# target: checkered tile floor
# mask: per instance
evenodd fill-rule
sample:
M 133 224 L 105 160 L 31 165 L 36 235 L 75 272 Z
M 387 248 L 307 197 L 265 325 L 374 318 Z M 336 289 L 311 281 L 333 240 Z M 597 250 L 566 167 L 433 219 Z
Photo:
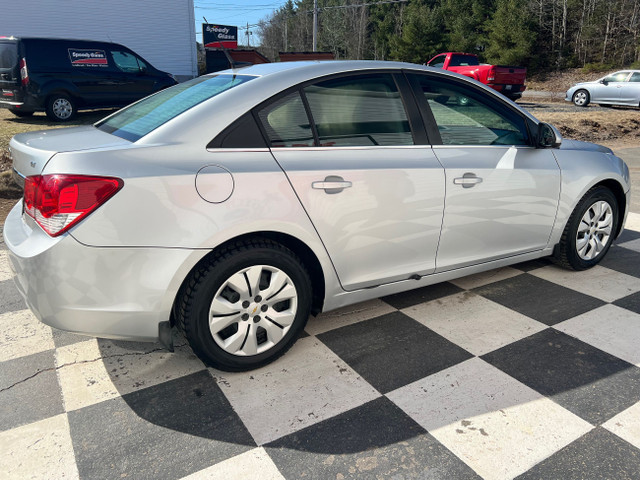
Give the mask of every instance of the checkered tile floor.
M 0 249 L 0 473 L 1 478 L 295 479 L 308 478 L 460 479 L 473 478 L 498 479 L 640 479 L 640 215 L 630 215 L 626 231 L 599 267 L 580 273 L 564 271 L 542 259 L 349 307 L 309 321 L 305 336 L 284 357 L 268 367 L 248 373 L 230 374 L 205 368 L 180 338 L 174 355 L 156 345 L 90 339 L 50 329 L 35 320 L 14 289 L 5 251 Z

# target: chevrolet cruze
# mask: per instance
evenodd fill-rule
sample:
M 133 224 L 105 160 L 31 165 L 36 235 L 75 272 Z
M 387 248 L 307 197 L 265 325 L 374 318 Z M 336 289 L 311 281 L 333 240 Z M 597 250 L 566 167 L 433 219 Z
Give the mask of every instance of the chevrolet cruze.
M 171 328 L 181 328 L 193 349 L 207 364 L 226 370 L 246 370 L 266 364 L 285 352 L 301 333 L 310 314 L 515 263 L 551 255 L 564 267 L 581 270 L 599 263 L 622 228 L 630 200 L 629 168 L 605 146 L 562 139 L 558 132 L 487 87 L 450 72 L 404 63 L 343 61 L 264 64 L 203 76 L 154 94 L 90 126 L 19 134 L 10 143 L 16 179 L 24 183 L 24 196 L 5 221 L 4 236 L 18 287 L 38 319 L 53 327 L 100 337 L 160 341 L 171 348 Z

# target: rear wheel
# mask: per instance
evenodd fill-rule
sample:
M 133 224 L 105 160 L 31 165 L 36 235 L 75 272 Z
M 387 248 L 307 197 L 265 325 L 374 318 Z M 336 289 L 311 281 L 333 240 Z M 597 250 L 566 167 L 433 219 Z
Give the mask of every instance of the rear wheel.
M 590 102 L 590 97 L 589 93 L 585 90 L 582 89 L 575 92 L 572 98 L 573 103 L 577 106 L 582 107 L 587 107 Z
M 32 111 L 27 111 L 15 109 L 9 108 L 11 109 L 9 109 L 11 113 L 18 117 L 29 117 L 33 115 L 35 113 Z
M 301 261 L 295 254 L 285 247 L 266 239 L 257 239 L 238 243 L 224 249 L 209 259 L 191 275 L 182 292 L 177 312 L 177 320 L 194 351 L 206 364 L 222 370 L 231 371 L 249 370 L 269 363 L 285 353 L 296 340 L 303 329 L 309 317 L 312 297 L 310 277 Z
M 46 114 L 49 119 L 53 121 L 62 122 L 71 120 L 77 113 L 75 102 L 67 95 L 63 93 L 57 93 L 50 96 L 47 101 Z
M 610 247 L 616 231 L 619 220 L 618 206 L 615 196 L 607 187 L 595 187 L 585 194 L 574 210 L 566 226 L 556 252 L 556 262 L 565 267 L 576 270 L 584 270 L 592 267 L 601 261 Z

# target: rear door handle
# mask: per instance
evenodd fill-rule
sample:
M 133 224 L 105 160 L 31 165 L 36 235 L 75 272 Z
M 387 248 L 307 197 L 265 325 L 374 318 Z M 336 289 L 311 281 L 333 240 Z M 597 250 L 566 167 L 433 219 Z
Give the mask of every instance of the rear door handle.
M 318 181 L 312 182 L 312 189 L 323 189 L 328 194 L 334 194 L 342 192 L 344 188 L 348 188 L 352 186 L 352 182 L 346 181 L 340 176 L 330 175 L 325 178 L 324 181 Z
M 453 183 L 457 185 L 462 185 L 463 188 L 471 188 L 477 184 L 482 183 L 483 179 L 481 177 L 477 177 L 474 173 L 465 173 L 462 177 L 454 178 Z

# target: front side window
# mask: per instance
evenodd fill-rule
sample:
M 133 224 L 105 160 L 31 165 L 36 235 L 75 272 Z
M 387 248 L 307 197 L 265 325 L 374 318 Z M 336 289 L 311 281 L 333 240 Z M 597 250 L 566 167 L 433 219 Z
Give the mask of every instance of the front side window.
M 604 78 L 604 81 L 608 83 L 611 82 L 624 82 L 629 73 L 628 71 L 626 71 L 621 72 L 617 72 L 608 76 Z
M 143 70 L 142 66 L 139 62 L 136 56 L 135 56 L 130 53 L 122 51 L 111 51 L 112 56 L 115 64 L 117 68 L 123 72 L 128 73 L 137 73 Z
M 234 87 L 251 80 L 256 77 L 245 75 L 219 74 L 221 75 L 199 77 L 163 90 L 119 111 L 95 124 L 98 129 L 132 141 L 136 141 L 170 120 L 199 104 Z
M 314 145 L 314 140 L 312 128 L 299 92 L 296 91 L 270 104 L 257 113 L 265 130 L 271 147 L 306 147 Z
M 528 138 L 525 119 L 507 107 L 499 104 L 492 96 L 460 83 L 423 75 L 418 75 L 413 77 L 418 89 L 424 97 L 432 113 L 444 145 L 528 145 Z
M 413 145 L 413 138 L 401 96 L 391 75 L 387 74 L 370 74 L 344 77 L 320 82 L 304 88 L 304 90 L 317 131 L 320 146 L 388 146 Z
M 431 62 L 427 65 L 435 68 L 443 68 L 446 59 L 446 55 L 441 55 L 437 56 L 433 59 L 432 58 Z

